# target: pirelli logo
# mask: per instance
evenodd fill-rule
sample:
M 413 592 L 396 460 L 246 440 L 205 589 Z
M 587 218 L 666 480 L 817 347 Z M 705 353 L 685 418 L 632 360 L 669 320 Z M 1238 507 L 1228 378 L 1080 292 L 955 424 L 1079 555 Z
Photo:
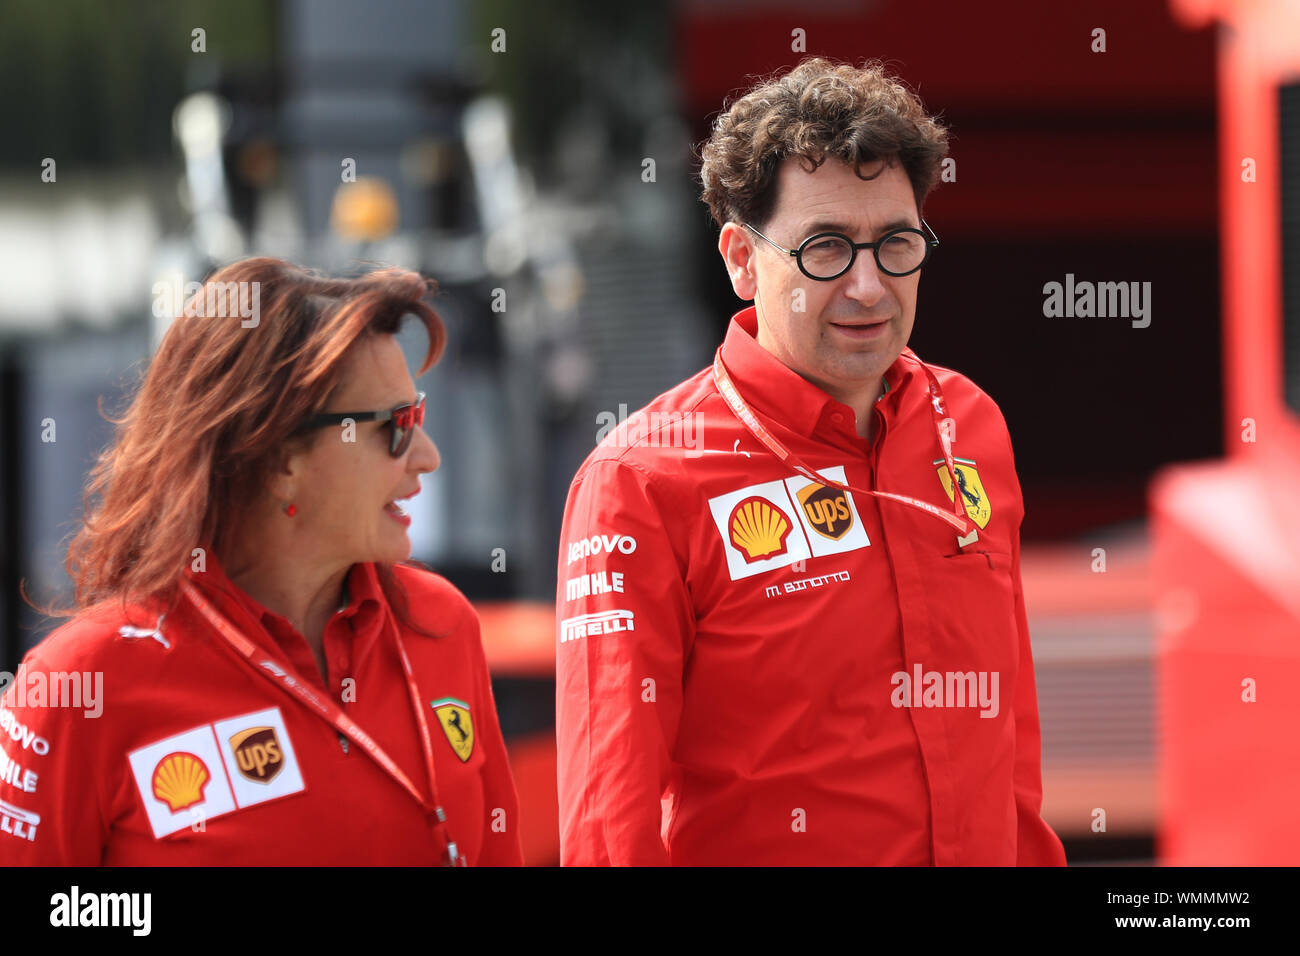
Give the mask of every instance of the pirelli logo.
M 41 819 L 39 814 L 0 800 L 0 831 L 8 834 L 19 839 L 25 839 L 30 842 L 34 842 Z
M 591 613 L 561 620 L 559 643 L 565 643 L 583 638 L 634 630 L 634 613 L 626 610 L 612 610 L 603 612 Z

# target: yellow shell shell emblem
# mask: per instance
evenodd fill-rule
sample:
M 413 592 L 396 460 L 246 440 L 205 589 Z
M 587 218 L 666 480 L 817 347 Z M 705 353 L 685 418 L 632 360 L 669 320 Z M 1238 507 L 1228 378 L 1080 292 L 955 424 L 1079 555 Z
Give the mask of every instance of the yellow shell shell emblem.
M 210 778 L 210 773 L 201 758 L 187 752 L 176 752 L 166 756 L 159 761 L 152 776 L 152 792 L 156 798 L 166 803 L 173 813 L 203 801 L 203 790 Z
M 741 552 L 748 563 L 781 554 L 787 551 L 786 541 L 792 526 L 790 519 L 777 507 L 765 498 L 753 496 L 738 503 L 731 513 L 728 524 L 731 543 Z
M 472 753 L 474 740 L 474 732 L 468 703 L 452 698 L 445 698 L 430 702 L 454 751 L 462 762 L 468 761 Z

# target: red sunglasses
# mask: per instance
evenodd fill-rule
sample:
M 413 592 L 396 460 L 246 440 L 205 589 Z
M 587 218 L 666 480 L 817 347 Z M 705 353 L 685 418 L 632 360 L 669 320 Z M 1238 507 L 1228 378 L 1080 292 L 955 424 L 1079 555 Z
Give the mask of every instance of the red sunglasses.
M 389 453 L 394 457 L 402 457 L 408 449 L 415 429 L 423 424 L 426 406 L 426 393 L 418 392 L 415 403 L 405 403 L 386 410 L 378 411 L 322 413 L 311 417 L 298 428 L 299 433 L 326 426 L 343 424 L 348 418 L 355 422 L 378 421 L 390 424 Z

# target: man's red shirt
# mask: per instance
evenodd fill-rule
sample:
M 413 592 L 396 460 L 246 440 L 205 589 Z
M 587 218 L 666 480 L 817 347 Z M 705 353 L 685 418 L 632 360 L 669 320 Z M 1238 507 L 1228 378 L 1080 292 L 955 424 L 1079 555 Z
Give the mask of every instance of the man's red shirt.
M 945 394 L 963 496 L 979 537 L 962 547 L 952 527 L 914 507 L 813 484 L 768 452 L 726 406 L 707 368 L 623 422 L 588 457 L 573 481 L 564 515 L 557 585 L 557 733 L 562 861 L 566 864 L 815 864 L 1064 865 L 1063 845 L 1041 817 L 1040 740 L 1030 642 L 1020 582 L 1019 533 L 1024 508 L 1005 421 L 993 400 L 960 373 L 932 366 Z M 815 470 L 842 483 L 912 496 L 952 510 L 925 375 L 901 358 L 887 371 L 872 443 L 857 436 L 853 411 L 803 379 L 758 345 L 753 307 L 734 316 L 721 355 L 741 394 L 771 432 Z

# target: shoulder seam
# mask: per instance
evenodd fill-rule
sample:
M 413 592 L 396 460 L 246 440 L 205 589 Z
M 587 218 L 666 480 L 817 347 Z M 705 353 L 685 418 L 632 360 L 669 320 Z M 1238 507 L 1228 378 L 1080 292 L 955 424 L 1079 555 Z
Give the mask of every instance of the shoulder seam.
M 646 435 L 639 438 L 637 442 L 623 446 L 616 455 L 604 456 L 594 460 L 608 460 L 621 461 L 630 451 L 643 447 L 648 447 L 647 443 L 651 434 L 658 434 L 672 423 L 667 423 L 652 431 L 647 431 Z M 682 409 L 668 410 L 669 413 L 676 411 L 680 414 L 690 414 L 696 411 L 700 405 L 717 394 L 715 389 L 705 391 L 693 404 Z M 592 455 L 604 448 L 606 439 L 602 439 L 593 450 Z M 611 435 L 633 417 L 629 416 L 624 422 L 620 422 L 616 429 L 610 432 Z M 639 408 L 634 415 L 641 415 L 649 405 Z M 656 414 L 664 414 L 663 411 Z

